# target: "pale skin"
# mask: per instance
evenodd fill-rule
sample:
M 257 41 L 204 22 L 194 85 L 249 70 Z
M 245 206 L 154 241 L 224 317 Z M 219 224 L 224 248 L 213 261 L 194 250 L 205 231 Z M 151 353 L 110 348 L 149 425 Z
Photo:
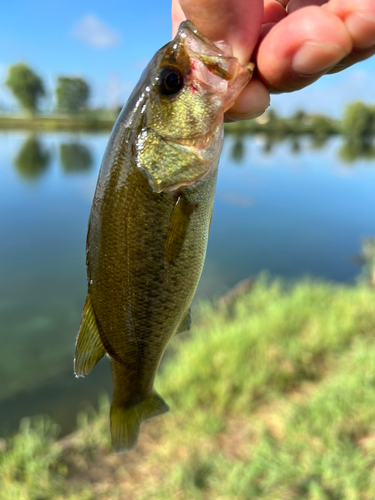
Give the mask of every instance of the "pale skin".
M 369 57 L 375 53 L 375 0 L 177 0 L 172 0 L 172 12 L 173 34 L 175 34 L 180 23 L 186 19 L 190 19 L 202 33 L 214 41 L 224 40 L 231 45 L 234 55 L 243 63 L 251 60 L 256 63 L 257 71 L 256 75 L 240 95 L 234 105 L 226 114 L 226 121 L 249 119 L 261 115 L 270 104 L 270 93 L 290 92 L 306 87 L 325 74 L 341 71 L 354 64 Z

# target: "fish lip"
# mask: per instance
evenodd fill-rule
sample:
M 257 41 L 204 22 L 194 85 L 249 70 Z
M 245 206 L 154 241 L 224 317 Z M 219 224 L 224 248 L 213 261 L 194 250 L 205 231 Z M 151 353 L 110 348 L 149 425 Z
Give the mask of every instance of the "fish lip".
M 227 57 L 232 57 L 232 49 L 227 43 L 220 41 L 220 46 L 224 46 L 224 48 L 218 47 L 215 42 L 212 41 L 200 32 L 193 23 L 192 21 L 188 20 L 182 22 L 179 26 L 177 34 L 175 39 L 182 39 L 182 41 L 185 45 L 188 51 L 197 54 L 189 48 L 185 42 L 188 37 L 188 35 L 197 42 L 204 48 L 208 51 L 213 52 L 218 56 Z
M 226 104 L 227 108 L 231 107 L 235 97 L 238 95 L 237 88 L 243 88 L 249 82 L 253 75 L 254 71 L 254 63 L 243 64 L 237 58 L 233 56 L 231 47 L 224 42 L 220 41 L 220 47 L 214 42 L 210 40 L 197 30 L 195 26 L 189 19 L 181 23 L 174 41 L 171 43 L 182 44 L 191 61 L 191 77 L 212 88 L 220 95 L 223 102 L 227 100 Z M 223 81 L 227 81 L 227 87 L 221 85 Z M 240 83 L 244 81 L 244 86 Z M 222 87 L 222 91 L 217 87 Z M 215 82 L 215 78 L 219 79 Z
M 226 46 L 227 50 L 225 52 L 221 49 L 212 41 L 200 32 L 196 27 L 192 21 L 188 20 L 182 22 L 179 26 L 178 31 L 176 37 L 180 37 L 186 39 L 187 36 L 185 32 L 186 30 L 192 38 L 204 44 L 208 48 L 212 50 L 219 56 L 232 56 L 230 48 L 227 44 Z

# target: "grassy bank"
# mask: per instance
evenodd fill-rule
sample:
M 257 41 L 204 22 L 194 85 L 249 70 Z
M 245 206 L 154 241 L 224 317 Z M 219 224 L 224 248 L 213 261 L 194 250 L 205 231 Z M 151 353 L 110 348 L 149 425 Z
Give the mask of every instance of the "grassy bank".
M 68 499 L 72 500 L 105 499 L 252 499 L 367 500 L 375 497 L 375 291 L 364 286 L 348 287 L 319 282 L 304 281 L 287 288 L 278 283 L 259 280 L 252 289 L 227 306 L 203 305 L 190 335 L 175 338 L 170 346 L 173 351 L 157 380 L 156 388 L 171 406 L 171 413 L 144 424 L 137 449 L 127 455 L 115 456 L 110 449 L 108 425 L 108 402 L 104 401 L 98 415 L 80 415 L 77 433 L 60 441 L 56 440 L 57 430 L 48 420 L 42 419 L 31 424 L 28 420 L 22 421 L 20 433 L 3 445 L 0 455 L 0 500 Z

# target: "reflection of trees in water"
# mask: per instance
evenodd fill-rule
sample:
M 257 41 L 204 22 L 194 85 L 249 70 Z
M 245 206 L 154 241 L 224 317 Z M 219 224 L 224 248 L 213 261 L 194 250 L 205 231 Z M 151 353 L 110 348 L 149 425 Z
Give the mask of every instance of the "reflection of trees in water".
M 242 136 L 237 136 L 232 146 L 231 151 L 231 158 L 237 163 L 241 163 L 244 159 L 245 151 L 245 147 L 244 143 L 243 138 Z
M 284 141 L 285 140 L 287 136 L 283 134 L 275 133 L 268 133 L 263 136 L 265 140 L 264 142 L 263 151 L 266 154 L 271 154 L 273 150 L 275 145 L 280 143 Z
M 370 285 L 370 286 L 375 287 L 375 238 L 373 237 L 362 238 L 361 245 L 361 253 L 354 258 L 354 262 L 362 267 L 362 271 L 359 277 L 360 281 Z
M 47 171 L 51 157 L 50 153 L 43 147 L 41 143 L 36 137 L 32 135 L 23 143 L 17 155 L 14 160 L 14 165 L 19 176 L 27 180 L 33 180 L 38 178 Z
M 363 159 L 369 161 L 375 158 L 375 146 L 373 141 L 364 140 L 348 138 L 346 142 L 343 144 L 339 150 L 338 155 L 341 160 L 346 163 L 352 163 L 359 159 Z
M 309 137 L 310 141 L 310 147 L 317 150 L 322 149 L 327 143 L 331 136 L 327 134 L 317 133 L 319 134 L 311 134 Z
M 296 135 L 293 135 L 291 138 L 291 151 L 293 154 L 297 154 L 301 152 L 301 148 L 300 137 Z
M 93 164 L 93 160 L 92 155 L 88 147 L 82 144 L 78 143 L 66 143 L 60 145 L 60 159 L 63 170 L 67 174 L 75 172 L 86 172 L 90 170 Z
M 331 138 L 333 136 L 328 133 L 322 127 L 315 132 L 317 133 L 301 134 L 290 133 L 286 134 L 273 132 L 269 133 L 256 134 L 256 135 L 262 139 L 262 152 L 265 154 L 271 154 L 275 146 L 285 141 L 289 142 L 292 154 L 299 154 L 306 146 L 311 149 L 323 149 Z M 338 158 L 347 163 L 352 163 L 360 159 L 369 161 L 375 158 L 375 142 L 373 134 L 364 138 L 345 135 L 340 135 L 344 141 L 338 152 Z M 233 138 L 233 143 L 230 152 L 231 158 L 237 163 L 244 161 L 246 146 L 245 142 L 248 137 L 254 137 L 255 134 L 249 133 L 230 133 Z M 307 137 L 307 141 L 301 140 Z

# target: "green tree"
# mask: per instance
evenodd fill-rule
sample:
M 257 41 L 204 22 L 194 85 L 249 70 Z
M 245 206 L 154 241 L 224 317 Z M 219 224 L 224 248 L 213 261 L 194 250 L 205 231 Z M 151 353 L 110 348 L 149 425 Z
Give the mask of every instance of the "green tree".
M 87 104 L 90 93 L 90 89 L 88 83 L 81 78 L 75 77 L 58 77 L 58 85 L 56 89 L 57 103 L 58 109 L 62 112 L 70 114 L 74 114 L 79 112 L 87 107 Z
M 33 114 L 37 111 L 39 99 L 45 95 L 44 85 L 40 77 L 35 74 L 33 70 L 23 63 L 18 63 L 9 67 L 7 79 L 5 83 L 25 110 Z
M 375 106 L 367 106 L 361 102 L 354 102 L 345 109 L 343 120 L 343 132 L 348 136 L 354 139 L 358 139 L 364 141 L 371 141 L 375 133 Z
M 320 137 L 327 137 L 335 132 L 335 125 L 334 121 L 330 118 L 323 115 L 315 114 L 308 117 L 309 127 L 314 135 Z
M 301 110 L 297 110 L 294 114 L 289 120 L 289 124 L 293 133 L 301 133 L 305 130 L 306 126 L 306 120 L 307 116 L 305 111 Z

